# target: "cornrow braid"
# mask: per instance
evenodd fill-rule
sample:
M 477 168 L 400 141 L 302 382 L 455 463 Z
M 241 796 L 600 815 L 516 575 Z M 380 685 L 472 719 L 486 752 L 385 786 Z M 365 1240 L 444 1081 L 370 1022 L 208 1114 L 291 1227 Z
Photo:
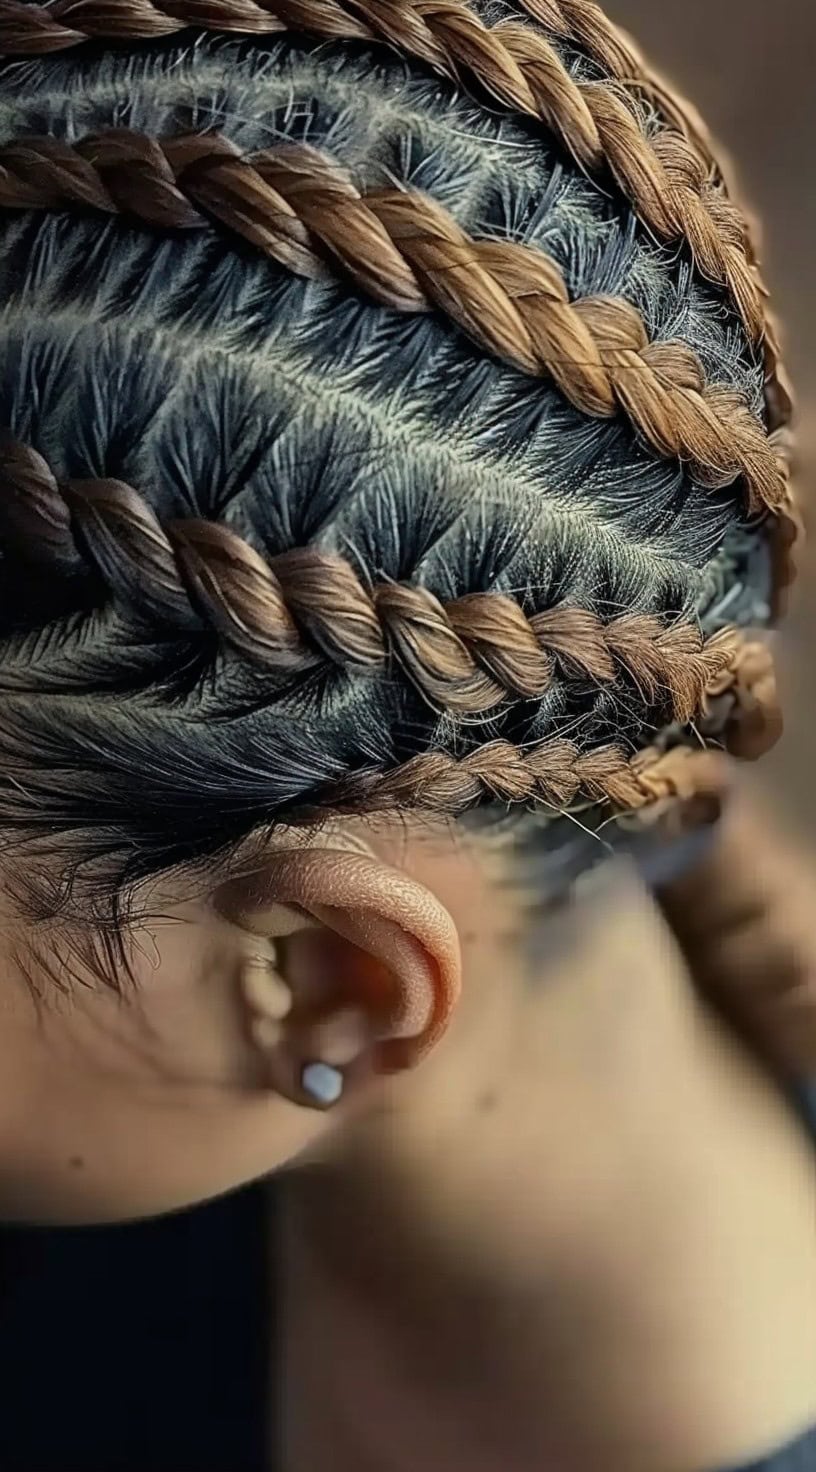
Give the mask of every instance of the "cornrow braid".
M 444 751 L 431 751 L 413 758 L 387 774 L 360 772 L 320 793 L 320 800 L 330 811 L 374 812 L 401 809 L 458 815 L 489 800 L 505 804 L 545 804 L 561 814 L 580 805 L 600 804 L 633 816 L 666 803 L 710 797 L 720 798 L 729 783 L 723 753 L 679 744 L 670 748 L 650 747 L 633 756 L 615 743 L 586 753 L 567 740 L 554 739 L 526 749 L 496 740 L 459 759 Z M 773 664 L 767 646 L 741 644 L 734 669 L 723 676 L 721 690 L 732 690 L 735 712 L 728 743 L 746 759 L 756 759 L 771 748 L 779 736 L 779 712 L 774 693 L 767 688 L 773 677 Z
M 543 804 L 560 813 L 580 805 L 602 804 L 633 815 L 664 803 L 706 797 L 721 798 L 728 781 L 722 754 L 679 746 L 666 753 L 652 748 L 633 758 L 615 744 L 586 754 L 566 740 L 554 740 L 527 751 L 497 740 L 459 761 L 440 751 L 416 757 L 388 775 L 360 774 L 322 795 L 322 800 L 331 811 L 373 812 L 400 809 L 459 815 L 489 799 L 505 804 Z
M 683 344 L 649 342 L 644 322 L 629 304 L 602 297 L 571 303 L 561 270 L 540 251 L 509 242 L 471 240 L 439 204 L 411 190 L 360 192 L 336 162 L 308 146 L 287 145 L 245 158 L 226 140 L 210 134 L 158 140 L 119 129 L 69 145 L 53 139 L 26 139 L 0 148 L 0 207 L 19 209 L 59 209 L 69 205 L 132 216 L 155 228 L 188 229 L 203 226 L 210 215 L 297 275 L 322 278 L 329 262 L 337 262 L 354 283 L 379 303 L 399 311 L 442 310 L 478 344 L 527 374 L 549 374 L 570 402 L 583 413 L 607 418 L 622 410 L 657 453 L 691 461 L 699 477 L 714 488 L 744 477 L 751 509 L 781 507 L 786 493 L 785 469 L 757 418 L 733 392 L 706 384 L 702 364 Z
M 289 14 L 293 25 L 318 34 L 322 22 L 327 39 L 376 40 L 376 15 L 369 32 L 362 7 L 357 6 L 358 14 L 341 16 L 331 1 L 323 6 L 275 11 L 252 0 L 211 0 L 186 9 L 187 0 L 160 7 L 147 0 L 113 0 L 100 9 L 98 0 L 58 0 L 47 8 L 14 0 L 0 0 L 0 55 L 37 55 L 71 48 L 93 39 L 147 39 L 189 26 L 241 34 L 277 34 Z M 642 53 L 593 0 L 518 0 L 520 10 L 562 43 L 580 47 L 610 79 L 644 95 L 676 132 L 693 146 L 705 170 L 707 203 L 713 217 L 728 220 L 744 242 L 751 265 L 757 265 L 751 234 L 736 205 L 723 194 L 722 165 L 705 124 L 691 104 L 681 98 L 645 63 Z M 431 64 L 447 71 L 444 57 L 434 57 Z
M 7 54 L 42 53 L 71 46 L 89 38 L 119 40 L 167 35 L 190 26 L 257 34 L 277 33 L 293 28 L 331 40 L 379 40 L 451 77 L 472 76 L 494 100 L 553 129 L 582 166 L 594 169 L 607 165 L 643 220 L 664 240 L 687 239 L 703 270 L 731 291 L 753 342 L 760 342 L 765 324 L 762 288 L 749 258 L 745 228 L 733 208 L 722 208 L 710 188 L 705 165 L 683 134 L 669 128 L 648 139 L 626 97 L 603 82 L 576 80 L 546 37 L 532 25 L 505 21 L 490 30 L 463 0 L 381 5 L 374 0 L 358 0 L 349 8 L 335 0 L 187 0 L 164 0 L 160 6 L 145 0 L 62 0 L 50 9 L 0 0 L 0 44 Z M 596 6 L 528 0 L 524 11 L 560 38 L 579 42 L 620 80 L 634 57 Z
M 40 54 L 69 48 L 89 39 L 132 40 L 165 35 L 184 26 L 253 32 L 264 34 L 283 24 L 268 5 L 209 0 L 185 11 L 185 0 L 162 7 L 146 3 L 101 7 L 92 0 L 58 0 L 48 7 L 22 5 L 18 0 L 4 0 L 2 15 L 2 47 L 6 54 Z M 639 52 L 592 0 L 525 0 L 524 10 L 560 40 L 578 44 L 613 77 L 624 82 L 638 76 L 644 64 Z M 371 39 L 364 17 L 359 20 L 356 37 L 350 37 L 345 27 L 355 23 L 352 14 L 340 19 L 330 0 L 321 7 L 288 6 L 291 25 L 303 24 L 305 30 L 323 22 L 327 39 Z M 340 29 L 328 30 L 333 19 Z M 453 15 L 457 7 L 448 5 Z
M 128 591 L 134 609 L 160 629 L 188 635 L 208 623 L 243 656 L 273 670 L 303 671 L 323 659 L 362 669 L 380 670 L 390 654 L 406 670 L 428 703 L 445 711 L 483 713 L 510 699 L 540 698 L 552 683 L 554 657 L 582 678 L 610 683 L 624 670 L 651 703 L 664 698 L 671 718 L 685 724 L 700 711 L 706 692 L 729 668 L 736 645 L 727 628 L 705 641 L 697 627 L 676 623 L 668 627 L 648 615 L 624 614 L 605 623 L 593 612 L 563 605 L 528 617 L 516 602 L 501 594 L 472 594 L 445 605 L 424 587 L 385 583 L 368 591 L 348 561 L 305 547 L 266 561 L 244 540 L 223 524 L 187 519 L 163 528 L 147 502 L 132 487 L 115 481 L 74 481 L 60 486 L 44 460 L 30 448 L 8 439 L 0 442 L 0 531 L 5 546 L 27 561 L 69 575 L 82 571 L 86 555 L 102 577 L 115 566 L 117 587 Z

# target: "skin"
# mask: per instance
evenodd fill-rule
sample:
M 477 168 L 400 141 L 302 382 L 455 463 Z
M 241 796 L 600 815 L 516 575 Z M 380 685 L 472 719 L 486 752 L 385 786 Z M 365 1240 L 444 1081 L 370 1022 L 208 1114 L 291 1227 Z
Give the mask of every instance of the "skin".
M 781 827 L 781 819 L 768 802 L 755 798 L 735 804 L 717 841 L 691 870 L 679 877 L 661 896 L 661 904 L 699 989 L 778 1076 L 806 1084 L 816 1084 L 816 946 L 813 909 L 814 863 L 810 847 L 793 829 Z
M 458 878 L 437 876 L 452 914 L 460 919 L 466 978 L 459 1019 L 422 1072 L 400 1081 L 389 1104 L 353 1130 L 311 1169 L 288 1173 L 278 1261 L 285 1305 L 288 1472 L 329 1464 L 335 1471 L 526 1472 L 692 1472 L 741 1464 L 785 1443 L 816 1419 L 816 1183 L 812 1147 L 769 1077 L 695 995 L 680 953 L 653 905 L 625 874 L 552 924 L 535 978 L 512 944 L 512 909 L 489 935 L 472 917 L 496 912 L 497 900 L 464 865 Z
M 0 1210 L 5 1217 L 101 1221 L 170 1210 L 286 1164 L 284 1230 L 274 1252 L 286 1289 L 287 1472 L 323 1465 L 394 1472 L 410 1467 L 625 1472 L 680 1472 L 746 1460 L 816 1420 L 816 1183 L 811 1146 L 774 1080 L 695 993 L 695 978 L 657 909 L 628 875 L 610 877 L 548 926 L 540 957 L 518 945 L 524 897 L 499 859 L 442 827 L 418 832 L 347 825 L 312 838 L 298 835 L 196 901 L 156 892 L 150 907 L 165 918 L 142 929 L 133 954 L 138 989 L 120 1000 L 96 983 L 61 996 L 37 966 L 28 934 L 9 903 L 2 928 L 7 974 L 0 1039 Z M 301 1063 L 340 1046 L 348 1063 L 348 1097 L 328 1114 L 306 1108 L 298 1089 Z M 18 960 L 45 997 L 37 1010 Z M 796 962 L 809 988 L 812 947 Z M 776 934 L 773 904 L 760 938 Z
M 241 881 L 215 885 L 209 896 L 178 902 L 172 888 L 154 891 L 144 902 L 160 919 L 138 927 L 130 950 L 135 987 L 122 978 L 121 994 L 103 986 L 89 968 L 74 963 L 75 977 L 63 995 L 39 957 L 67 948 L 63 937 L 40 934 L 32 950 L 28 927 L 8 904 L 1 933 L 7 973 L 0 1044 L 0 1213 L 6 1219 L 70 1222 L 107 1221 L 161 1213 L 224 1192 L 298 1157 L 327 1136 L 336 1122 L 306 1107 L 297 1082 L 304 1062 L 325 1057 L 338 1027 L 347 1034 L 350 1011 L 356 1027 L 349 1063 L 353 1079 L 350 1106 L 337 1112 L 340 1120 L 367 1107 L 381 1077 L 419 1062 L 447 1023 L 461 986 L 461 957 L 454 923 L 431 889 L 371 855 L 359 836 L 350 831 L 323 835 L 317 848 L 290 831 L 281 852 Z M 287 1014 L 281 1039 L 271 1045 L 258 1026 L 269 1021 L 256 999 L 257 962 L 269 963 L 269 945 L 283 936 L 296 977 L 296 1003 Z M 338 970 L 349 977 L 344 991 L 334 987 Z

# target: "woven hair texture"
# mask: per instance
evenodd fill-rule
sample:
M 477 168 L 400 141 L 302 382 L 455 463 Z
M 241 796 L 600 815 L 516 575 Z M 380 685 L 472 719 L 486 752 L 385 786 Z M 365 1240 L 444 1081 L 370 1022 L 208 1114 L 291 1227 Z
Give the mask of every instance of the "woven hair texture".
M 130 584 L 133 600 L 158 627 L 186 636 L 209 624 L 240 654 L 271 671 L 303 672 L 328 659 L 345 668 L 379 670 L 392 654 L 430 704 L 450 711 L 485 712 L 512 698 L 540 698 L 553 684 L 555 658 L 581 678 L 613 683 L 620 668 L 628 672 L 645 695 L 664 697 L 672 718 L 686 724 L 700 709 L 706 692 L 729 666 L 733 642 L 719 634 L 704 642 L 698 628 L 683 622 L 666 627 L 652 616 L 626 613 L 604 623 L 597 614 L 564 604 L 528 617 L 515 600 L 498 593 L 474 593 L 444 604 L 425 587 L 390 581 L 368 590 L 349 561 L 311 549 L 289 551 L 266 563 L 248 543 L 222 524 L 189 518 L 161 527 L 149 505 L 131 488 L 115 481 L 74 481 L 60 487 L 39 455 L 13 442 L 0 446 L 2 453 L 0 520 L 6 546 L 18 547 L 20 556 L 66 575 L 91 557 L 103 577 L 114 556 L 118 558 L 117 585 Z
M 662 454 L 688 460 L 707 484 L 718 487 L 743 476 L 751 509 L 780 507 L 785 497 L 786 474 L 763 427 L 737 394 L 706 384 L 701 361 L 681 343 L 650 344 L 642 317 L 625 301 L 590 297 L 571 304 L 561 270 L 541 252 L 514 243 L 471 239 L 441 206 L 412 190 L 361 192 L 331 159 L 306 146 L 290 144 L 245 158 L 219 136 L 188 136 L 161 143 L 121 129 L 70 146 L 53 140 L 26 140 L 0 149 L 0 206 L 31 209 L 76 206 L 124 214 L 158 228 L 187 229 L 205 226 L 209 215 L 300 276 L 322 279 L 327 259 L 376 302 L 396 311 L 444 311 L 480 346 L 527 374 L 552 376 L 568 400 L 583 413 L 604 418 L 624 411 L 647 442 Z
M 769 593 L 750 579 L 774 520 L 788 527 L 788 470 L 777 410 L 775 345 L 748 231 L 703 138 L 657 96 L 641 60 L 594 4 L 531 0 L 520 6 L 386 3 L 81 0 L 42 7 L 0 0 L 0 427 L 0 539 L 5 575 L 0 588 L 0 825 L 23 838 L 60 832 L 72 855 L 120 884 L 211 853 L 295 812 L 413 807 L 452 814 L 488 802 L 637 807 L 690 787 L 688 755 L 650 750 L 666 726 L 693 728 L 708 699 L 736 677 L 739 646 L 719 605 L 751 622 Z
M 493 100 L 548 125 L 583 167 L 596 170 L 607 166 L 643 219 L 664 239 L 687 238 L 706 273 L 729 288 L 753 339 L 758 342 L 765 326 L 760 285 L 752 269 L 746 230 L 738 212 L 709 189 L 706 168 L 678 131 L 665 132 L 654 142 L 645 135 L 624 96 L 601 81 L 574 78 L 547 34 L 512 19 L 488 29 L 473 7 L 453 0 L 385 5 L 358 0 L 350 7 L 334 1 L 272 0 L 271 4 L 183 1 L 161 5 L 123 0 L 100 5 L 98 0 L 74 0 L 49 10 L 4 1 L 0 16 L 0 41 L 7 53 L 41 53 L 90 39 L 162 36 L 192 25 L 260 34 L 296 29 L 331 40 L 382 40 L 406 55 L 455 78 L 470 73 Z M 639 66 L 595 4 L 526 0 L 524 16 L 542 22 L 556 38 L 581 43 L 616 78 L 637 77 Z

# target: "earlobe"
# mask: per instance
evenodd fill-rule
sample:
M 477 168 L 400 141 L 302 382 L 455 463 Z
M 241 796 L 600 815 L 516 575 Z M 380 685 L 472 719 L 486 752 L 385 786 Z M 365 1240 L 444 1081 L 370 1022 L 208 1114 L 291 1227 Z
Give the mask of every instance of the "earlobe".
M 245 997 L 255 1010 L 254 1037 L 270 1041 L 276 1086 L 319 1108 L 333 1104 L 344 1087 L 364 1077 L 397 1072 L 413 1067 L 444 1033 L 459 994 L 461 966 L 457 929 L 445 908 L 426 887 L 371 855 L 330 848 L 301 848 L 274 853 L 261 870 L 224 886 L 215 899 L 222 913 L 265 946 L 276 932 L 278 960 L 266 980 L 249 966 L 244 973 Z M 296 917 L 291 929 L 281 930 L 281 914 Z

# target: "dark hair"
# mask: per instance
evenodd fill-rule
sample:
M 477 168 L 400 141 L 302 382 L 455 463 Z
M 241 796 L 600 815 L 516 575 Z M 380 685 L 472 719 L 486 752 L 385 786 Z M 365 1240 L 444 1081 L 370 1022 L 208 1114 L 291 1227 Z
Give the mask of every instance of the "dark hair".
M 580 801 L 631 809 L 679 785 L 661 753 L 697 736 L 707 692 L 738 687 L 742 645 L 730 628 L 769 619 L 772 528 L 792 526 L 779 432 L 787 411 L 749 236 L 702 135 L 588 0 L 418 7 L 314 0 L 157 5 L 120 0 L 39 7 L 0 0 L 0 292 L 0 422 L 8 433 L 0 464 L 0 825 L 10 846 L 23 840 L 117 887 L 212 854 L 295 814 L 405 807 L 454 813 L 476 803 L 541 802 L 557 813 Z

